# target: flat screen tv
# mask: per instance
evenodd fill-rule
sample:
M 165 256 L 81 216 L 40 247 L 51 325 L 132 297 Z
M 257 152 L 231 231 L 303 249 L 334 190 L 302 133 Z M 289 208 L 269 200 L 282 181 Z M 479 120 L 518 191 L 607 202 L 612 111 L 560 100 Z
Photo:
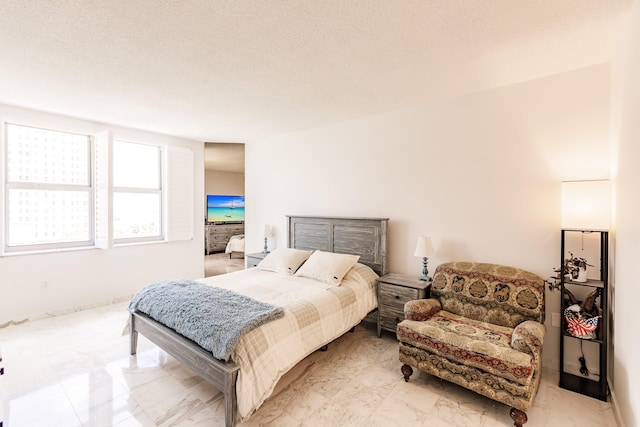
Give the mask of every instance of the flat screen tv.
M 244 196 L 212 195 L 207 195 L 207 222 L 212 223 L 237 222 L 244 222 L 244 211 L 245 207 L 244 200 Z

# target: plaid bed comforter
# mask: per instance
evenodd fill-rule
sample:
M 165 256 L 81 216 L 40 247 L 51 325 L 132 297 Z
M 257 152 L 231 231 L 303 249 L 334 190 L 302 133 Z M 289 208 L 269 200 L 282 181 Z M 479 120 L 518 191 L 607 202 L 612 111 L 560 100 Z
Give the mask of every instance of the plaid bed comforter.
M 340 287 L 331 286 L 309 278 L 291 276 L 260 270 L 255 268 L 199 280 L 205 284 L 226 288 L 260 301 L 284 308 L 285 313 L 283 317 L 256 328 L 243 336 L 239 341 L 231 358 L 240 368 L 236 386 L 238 417 L 245 420 L 271 395 L 279 379 L 300 361 L 321 346 L 334 340 L 352 328 L 377 306 L 375 287 L 376 274 L 368 267 L 358 264 L 345 277 Z

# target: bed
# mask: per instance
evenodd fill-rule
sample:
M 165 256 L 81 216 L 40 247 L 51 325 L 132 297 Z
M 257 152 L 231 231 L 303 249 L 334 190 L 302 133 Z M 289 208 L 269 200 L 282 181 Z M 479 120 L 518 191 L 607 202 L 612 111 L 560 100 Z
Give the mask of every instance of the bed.
M 283 303 L 285 316 L 261 326 L 242 336 L 230 361 L 216 359 L 212 353 L 141 312 L 132 309 L 130 316 L 130 349 L 132 355 L 136 353 L 137 334 L 140 333 L 202 377 L 225 395 L 225 426 L 234 426 L 237 421 L 251 415 L 272 392 L 279 378 L 307 355 L 331 342 L 358 324 L 377 304 L 375 297 L 375 276 L 386 274 L 387 219 L 373 218 L 352 218 L 287 216 L 288 248 L 358 255 L 361 267 L 351 269 L 339 287 L 329 287 L 310 278 L 299 278 L 307 282 L 304 289 L 292 276 L 277 279 L 285 294 L 278 296 L 270 295 L 271 301 L 280 302 L 298 292 L 304 299 L 292 301 L 308 313 L 316 313 L 315 316 L 295 315 L 291 306 Z M 279 274 L 254 268 L 244 271 L 203 279 L 206 284 L 232 288 L 239 293 L 255 293 L 252 287 L 262 288 L 266 294 L 272 293 L 264 285 Z M 358 298 L 352 288 L 363 287 L 351 281 L 369 283 L 368 297 Z M 267 351 L 258 351 L 256 346 L 264 348 L 266 343 Z M 325 300 L 315 298 L 314 295 L 324 296 Z M 267 335 L 278 339 L 263 339 Z M 340 310 L 348 306 L 347 312 Z
M 230 239 L 226 246 L 225 253 L 229 254 L 230 260 L 234 254 L 240 254 L 236 257 L 244 258 L 245 246 L 245 242 L 244 233 L 239 235 L 233 235 Z

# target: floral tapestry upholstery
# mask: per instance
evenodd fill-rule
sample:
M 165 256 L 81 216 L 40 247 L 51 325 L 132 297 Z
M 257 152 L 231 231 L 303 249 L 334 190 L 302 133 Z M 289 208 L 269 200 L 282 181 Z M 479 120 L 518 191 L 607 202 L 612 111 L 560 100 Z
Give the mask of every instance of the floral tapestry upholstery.
M 525 385 L 530 382 L 535 369 L 533 357 L 527 353 L 512 349 L 510 344 L 513 329 L 467 319 L 451 313 L 442 311 L 427 321 L 405 321 L 398 325 L 398 335 L 402 336 L 402 341 L 415 347 L 424 349 L 442 357 L 480 369 L 497 376 Z
M 405 306 L 405 320 L 398 324 L 397 335 L 400 345 L 400 362 L 462 386 L 485 396 L 523 411 L 529 408 L 537 391 L 540 379 L 542 346 L 545 332 L 544 321 L 544 280 L 534 274 L 516 268 L 492 264 L 461 262 L 441 264 L 436 270 L 431 288 L 431 299 L 408 301 Z
M 513 328 L 524 320 L 533 320 L 544 323 L 544 282 L 538 275 L 516 268 L 494 264 L 463 262 L 452 262 L 438 266 L 435 272 L 431 289 L 431 297 L 440 300 L 443 310 L 476 320 L 497 325 L 506 326 Z

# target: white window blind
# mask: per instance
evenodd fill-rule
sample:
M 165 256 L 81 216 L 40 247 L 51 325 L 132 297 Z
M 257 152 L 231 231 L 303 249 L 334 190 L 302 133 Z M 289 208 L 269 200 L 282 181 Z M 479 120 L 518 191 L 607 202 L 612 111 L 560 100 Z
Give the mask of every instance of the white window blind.
M 110 170 L 112 157 L 111 153 L 110 134 L 108 131 L 97 133 L 94 138 L 95 144 L 95 178 L 96 183 L 95 202 L 95 243 L 96 247 L 103 249 L 109 248 L 112 240 L 111 229 L 110 225 L 112 220 L 111 211 L 112 186 L 111 181 L 111 174 Z
M 167 170 L 166 179 L 167 201 L 167 240 L 171 241 L 184 240 L 191 240 L 194 236 L 194 168 L 193 164 L 194 158 L 193 150 L 184 148 L 171 146 L 167 148 Z

